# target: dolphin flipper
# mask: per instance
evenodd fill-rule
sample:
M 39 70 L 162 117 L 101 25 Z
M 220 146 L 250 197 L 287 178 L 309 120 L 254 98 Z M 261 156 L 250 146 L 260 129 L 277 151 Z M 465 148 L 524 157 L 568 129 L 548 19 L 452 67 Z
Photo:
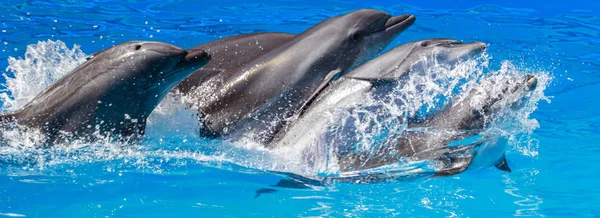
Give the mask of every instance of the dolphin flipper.
M 326 76 L 324 80 L 302 106 L 298 112 L 296 116 L 296 117 L 300 117 L 317 98 L 322 91 L 327 87 L 329 86 L 330 82 L 337 78 L 340 75 L 341 71 L 340 69 L 335 69 L 337 70 L 332 71 L 328 74 Z
M 316 186 L 324 186 L 326 181 L 322 181 L 308 178 L 290 173 L 279 173 L 287 176 L 289 178 L 280 179 L 278 183 L 270 186 L 271 188 L 262 188 L 257 190 L 254 198 L 257 198 L 263 194 L 273 193 L 279 191 L 275 188 L 300 189 L 309 189 Z
M 505 154 L 502 154 L 502 156 L 494 166 L 498 169 L 502 171 L 510 173 L 512 171 L 509 166 L 506 159 Z
M 277 184 L 273 185 L 270 187 L 279 188 L 302 189 L 308 189 L 309 187 L 308 185 L 300 181 L 299 181 L 292 179 L 281 179 Z M 273 193 L 278 191 L 277 189 L 269 188 L 262 188 L 257 190 L 254 198 L 257 198 L 263 194 Z
M 450 154 L 447 154 L 440 158 L 440 160 L 445 164 L 444 169 L 436 172 L 433 177 L 439 177 L 450 176 L 461 173 L 468 169 L 474 157 L 473 155 L 468 155 L 454 156 Z

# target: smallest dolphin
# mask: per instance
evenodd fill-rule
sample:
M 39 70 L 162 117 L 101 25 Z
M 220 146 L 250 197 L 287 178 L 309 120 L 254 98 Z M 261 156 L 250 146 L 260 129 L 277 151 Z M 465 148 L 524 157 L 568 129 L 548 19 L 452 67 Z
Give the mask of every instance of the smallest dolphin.
M 211 58 L 204 50 L 190 53 L 179 47 L 160 42 L 142 41 L 132 41 L 117 45 L 94 54 L 85 62 L 53 84 L 19 110 L 0 115 L 0 122 L 7 123 L 16 123 L 24 127 L 38 129 L 46 136 L 46 145 L 73 139 L 94 140 L 95 135 L 108 136 L 115 136 L 122 139 L 144 135 L 146 120 L 150 114 L 171 89 L 191 73 L 208 62 Z

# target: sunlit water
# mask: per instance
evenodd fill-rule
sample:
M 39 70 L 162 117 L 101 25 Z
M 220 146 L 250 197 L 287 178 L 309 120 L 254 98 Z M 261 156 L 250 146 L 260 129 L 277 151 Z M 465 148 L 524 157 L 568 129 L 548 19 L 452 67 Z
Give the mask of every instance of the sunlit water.
M 1 2 L 0 63 L 6 67 L 7 80 L 0 79 L 7 89 L 2 92 L 2 110 L 9 111 L 19 108 L 54 81 L 85 60 L 85 55 L 124 41 L 145 39 L 169 42 L 187 48 L 212 40 L 236 34 L 264 31 L 281 31 L 298 33 L 323 19 L 363 7 L 377 8 L 393 14 L 410 13 L 418 17 L 416 24 L 400 36 L 391 46 L 423 38 L 450 37 L 466 41 L 476 40 L 491 43 L 486 55 L 462 64 L 455 69 L 433 68 L 432 72 L 442 72 L 450 77 L 433 79 L 426 76 L 411 77 L 410 85 L 395 91 L 407 94 L 422 94 L 407 107 L 413 109 L 436 105 L 436 99 L 457 97 L 460 90 L 476 86 L 476 82 L 495 75 L 505 76 L 535 74 L 542 82 L 525 107 L 517 113 L 502 116 L 509 125 L 501 127 L 507 140 L 507 157 L 514 172 L 509 174 L 490 168 L 469 171 L 452 177 L 429 179 L 425 177 L 376 183 L 333 182 L 304 189 L 284 189 L 256 197 L 256 190 L 270 187 L 286 176 L 272 171 L 291 172 L 302 175 L 338 176 L 335 166 L 327 162 L 325 167 L 299 163 L 292 156 L 303 151 L 268 151 L 249 141 L 227 143 L 198 138 L 194 111 L 187 108 L 177 96 L 168 96 L 151 116 L 146 137 L 142 143 L 126 146 L 101 141 L 93 144 L 74 143 L 47 150 L 33 149 L 37 139 L 35 132 L 3 132 L 10 146 L 0 147 L 0 216 L 74 217 L 127 216 L 234 216 L 238 217 L 305 216 L 515 216 L 600 216 L 596 206 L 600 202 L 596 158 L 600 150 L 595 147 L 600 118 L 596 115 L 600 105 L 596 103 L 598 86 L 600 21 L 597 6 L 574 1 L 570 4 L 525 2 L 498 2 L 497 5 L 465 2 L 413 2 L 402 5 L 396 2 L 364 3 L 334 1 L 302 2 L 293 1 L 252 3 L 229 1 L 207 2 L 180 1 L 151 3 L 81 2 L 48 3 L 35 0 L 31 2 Z M 361 128 L 365 147 L 381 131 L 381 125 Z M 389 113 L 406 113 L 405 107 Z

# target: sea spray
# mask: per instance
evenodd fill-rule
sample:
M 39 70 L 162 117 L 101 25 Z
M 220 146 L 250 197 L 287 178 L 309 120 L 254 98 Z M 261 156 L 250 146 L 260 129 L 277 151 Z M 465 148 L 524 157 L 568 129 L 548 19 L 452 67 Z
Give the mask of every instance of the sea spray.
M 49 40 L 45 41 L 41 41 L 36 44 L 28 45 L 25 53 L 24 58 L 20 58 L 8 57 L 9 66 L 5 69 L 13 75 L 3 74 L 6 79 L 5 92 L 0 94 L 0 100 L 4 101 L 3 111 L 10 111 L 22 108 L 22 107 L 54 82 L 70 72 L 85 61 L 86 56 L 81 49 L 79 45 L 74 45 L 71 49 L 63 42 L 59 40 L 55 41 Z

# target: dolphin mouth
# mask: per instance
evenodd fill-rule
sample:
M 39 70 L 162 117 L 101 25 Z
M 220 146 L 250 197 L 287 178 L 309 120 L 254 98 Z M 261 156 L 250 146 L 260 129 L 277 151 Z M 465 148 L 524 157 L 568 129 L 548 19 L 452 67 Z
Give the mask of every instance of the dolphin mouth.
M 186 52 L 186 53 L 172 69 L 172 70 L 168 72 L 165 78 L 170 78 L 175 76 L 179 77 L 180 75 L 182 81 L 186 77 L 206 64 L 211 59 L 211 55 L 207 51 L 201 50 L 191 50 Z
M 472 53 L 476 54 L 480 54 L 484 52 L 488 47 L 488 45 L 487 43 L 479 42 L 473 42 L 471 43 L 467 43 L 466 46 L 467 44 L 470 48 Z
M 481 54 L 486 51 L 488 47 L 487 43 L 480 42 L 462 43 L 458 42 L 456 43 L 452 43 L 452 47 L 461 48 L 459 49 L 464 49 L 468 52 L 464 55 L 466 58 L 470 58 Z
M 412 15 L 408 14 L 403 15 L 391 17 L 387 20 L 383 28 L 379 31 L 377 32 L 382 32 L 382 31 L 386 32 L 393 31 L 393 32 L 402 31 L 406 29 L 412 25 L 416 20 L 416 17 Z

